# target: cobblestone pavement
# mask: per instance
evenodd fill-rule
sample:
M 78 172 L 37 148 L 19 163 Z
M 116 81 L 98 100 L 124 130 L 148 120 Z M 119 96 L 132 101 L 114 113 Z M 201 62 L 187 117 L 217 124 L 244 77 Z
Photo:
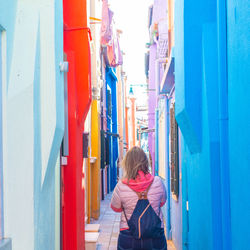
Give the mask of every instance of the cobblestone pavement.
M 100 224 L 100 234 L 98 240 L 97 246 L 97 250 L 117 250 L 117 243 L 119 232 L 120 213 L 115 213 L 110 207 L 111 194 L 110 194 L 106 196 L 104 201 L 101 201 L 101 207 L 100 216 L 98 220 L 91 220 L 91 223 L 96 224 Z M 172 242 L 168 240 L 168 250 L 176 250 Z

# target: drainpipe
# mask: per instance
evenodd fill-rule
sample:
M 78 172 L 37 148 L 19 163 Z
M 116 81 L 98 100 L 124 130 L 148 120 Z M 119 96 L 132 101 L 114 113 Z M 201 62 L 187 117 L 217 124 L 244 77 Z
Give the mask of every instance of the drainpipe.
M 219 94 L 219 117 L 220 141 L 220 145 L 221 187 L 222 218 L 222 234 L 223 250 L 231 250 L 231 225 L 230 202 L 230 191 L 229 160 L 228 137 L 228 90 L 227 67 L 227 7 L 226 0 L 217 0 L 217 23 L 218 27 L 217 31 L 218 41 L 218 60 Z
M 165 97 L 165 108 L 166 106 L 165 113 L 165 117 L 166 121 L 165 124 L 166 138 L 165 136 L 166 142 L 166 148 L 165 167 L 166 165 L 165 172 L 165 176 L 167 176 L 167 184 L 166 182 L 167 188 L 167 238 L 168 240 L 172 239 L 171 228 L 170 202 L 170 177 L 169 158 L 169 130 L 170 132 L 169 123 L 169 101 L 170 101 L 167 95 Z
M 104 54 L 104 47 L 101 47 L 101 63 L 102 81 L 102 118 L 102 122 L 101 126 L 102 130 L 106 132 L 107 131 L 107 127 L 106 110 L 106 78 Z M 106 190 L 106 182 L 107 174 L 105 174 L 105 170 L 106 166 L 103 167 L 105 168 L 101 170 L 102 189 L 102 199 L 103 201 L 105 196 Z M 107 145 L 103 146 L 106 147 L 106 146 Z
M 159 167 L 158 163 L 159 151 L 158 153 L 159 149 L 159 120 L 158 122 L 159 116 L 159 110 L 157 107 L 155 110 L 155 176 L 158 176 L 158 171 Z

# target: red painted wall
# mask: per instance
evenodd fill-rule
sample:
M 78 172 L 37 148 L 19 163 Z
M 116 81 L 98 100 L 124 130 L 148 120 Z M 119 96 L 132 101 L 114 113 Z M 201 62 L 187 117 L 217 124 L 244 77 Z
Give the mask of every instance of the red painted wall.
M 84 228 L 85 221 L 84 194 L 83 156 L 82 153 L 83 149 L 82 136 L 84 129 L 84 122 L 90 106 L 91 100 L 90 64 L 89 39 L 87 25 L 87 21 L 86 0 L 63 0 L 64 28 L 64 52 L 67 56 L 67 61 L 69 62 L 68 83 L 68 99 L 69 131 L 69 153 L 67 165 L 62 167 L 62 223 L 63 227 L 62 232 L 62 242 L 64 250 L 72 250 L 85 249 Z

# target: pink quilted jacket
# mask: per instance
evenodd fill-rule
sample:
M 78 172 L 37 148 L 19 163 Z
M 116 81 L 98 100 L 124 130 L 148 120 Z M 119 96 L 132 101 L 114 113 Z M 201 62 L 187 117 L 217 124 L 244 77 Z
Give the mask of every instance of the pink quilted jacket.
M 119 181 L 114 190 L 111 201 L 111 208 L 116 212 L 121 212 L 120 230 L 129 229 L 127 224 L 126 219 L 122 210 L 122 206 L 124 207 L 128 220 L 131 216 L 138 200 L 137 194 L 129 187 L 127 183 L 123 181 Z M 140 192 L 144 190 L 152 183 L 151 187 L 149 188 L 148 195 L 148 199 L 156 214 L 159 214 L 160 209 L 160 218 L 162 222 L 162 228 L 163 226 L 163 216 L 160 208 L 165 204 L 166 200 L 166 191 L 164 186 L 160 177 L 154 177 L 154 179 L 151 175 L 151 180 L 146 182 L 146 186 L 144 182 L 133 183 L 132 188 L 137 191 Z

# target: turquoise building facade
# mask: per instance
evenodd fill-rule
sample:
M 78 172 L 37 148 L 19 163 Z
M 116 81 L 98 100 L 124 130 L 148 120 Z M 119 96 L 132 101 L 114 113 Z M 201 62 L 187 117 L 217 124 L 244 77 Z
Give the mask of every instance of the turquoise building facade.
M 250 134 L 249 130 L 250 124 L 250 114 L 249 109 L 250 101 L 249 97 L 250 87 L 250 74 L 249 70 L 250 66 L 250 62 L 249 58 L 250 52 L 250 32 L 249 28 L 250 22 L 250 6 L 249 1 L 245 0 L 239 1 L 227 0 L 227 55 L 228 87 L 228 116 L 229 120 L 228 124 L 229 152 L 229 164 L 230 198 L 232 245 L 232 249 L 247 249 L 249 246 L 248 238 L 243 236 L 250 234 L 249 224 L 250 216 L 250 202 L 248 189 L 249 185 L 250 173 L 249 165 L 250 157 L 250 146 L 249 148 Z
M 249 87 L 250 78 L 249 67 L 250 43 L 249 18 L 250 10 L 249 1 L 223 0 L 208 0 L 202 1 L 174 0 L 174 45 L 171 49 L 164 74 L 160 74 L 160 92 L 158 96 L 158 101 L 156 121 L 156 170 L 159 164 L 159 174 L 165 181 L 169 199 L 164 210 L 166 219 L 167 238 L 173 241 L 177 249 L 208 250 L 234 250 L 249 249 L 248 238 L 245 236 L 250 234 L 248 223 L 250 219 L 250 206 L 248 189 L 250 176 L 249 164 L 250 150 L 249 144 L 250 136 Z M 171 113 L 172 109 L 178 126 L 177 141 L 173 142 L 173 126 Z M 173 156 L 177 152 L 177 170 L 173 164 Z M 165 148 L 165 155 L 159 154 L 158 150 Z M 162 171 L 163 159 L 165 163 L 165 172 Z M 162 138 L 164 133 L 165 142 Z
M 177 249 L 214 250 L 232 250 L 249 249 L 249 244 L 246 235 L 250 235 L 250 229 L 246 222 L 250 220 L 250 205 L 248 191 L 250 171 L 248 167 L 249 163 L 250 114 L 247 110 L 250 104 L 249 93 L 249 71 L 250 65 L 249 61 L 250 47 L 249 14 L 249 4 L 247 0 L 240 1 L 230 0 L 226 1 L 219 0 L 195 1 L 181 0 L 175 2 L 175 116 L 181 132 L 181 152 L 180 159 L 181 163 L 182 201 L 182 248 Z
M 63 26 L 62 1 L 56 0 L 47 1 L 20 0 L 8 1 L 0 0 L 0 86 L 1 90 L 0 105 L 0 161 L 1 183 L 1 204 L 0 208 L 1 220 L 1 233 L 3 237 L 8 239 L 0 241 L 0 249 L 26 250 L 43 249 L 60 249 L 60 149 L 64 131 L 64 78 L 59 66 L 63 59 Z

